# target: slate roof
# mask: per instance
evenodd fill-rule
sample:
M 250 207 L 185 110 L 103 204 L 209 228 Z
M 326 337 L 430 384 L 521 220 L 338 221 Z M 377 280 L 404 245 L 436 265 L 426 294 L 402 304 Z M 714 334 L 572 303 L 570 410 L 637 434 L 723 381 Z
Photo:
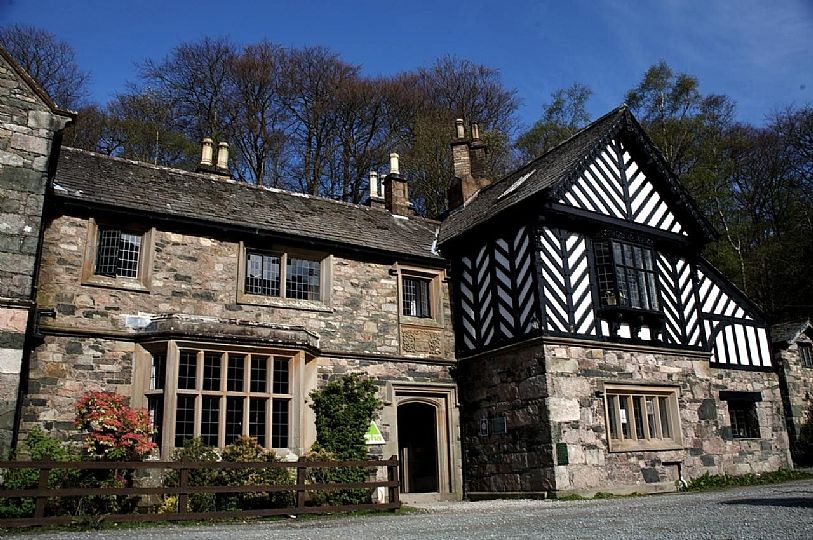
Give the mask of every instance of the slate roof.
M 811 324 L 810 320 L 801 320 L 803 321 L 798 321 L 776 324 L 771 327 L 771 336 L 774 344 L 789 344 L 795 341 L 804 332 L 811 328 Z
M 438 240 L 441 245 L 485 223 L 494 217 L 505 212 L 519 203 L 547 190 L 552 189 L 581 172 L 583 168 L 604 145 L 606 141 L 623 127 L 628 127 L 657 155 L 657 150 L 624 104 L 606 114 L 541 156 L 500 180 L 482 189 L 466 202 L 464 206 L 452 211 L 442 225 Z M 716 237 L 716 233 L 658 154 L 656 160 L 661 169 L 668 178 L 673 192 L 683 201 L 682 208 L 693 217 L 708 239 Z
M 103 155 L 63 146 L 57 166 L 52 194 L 56 198 L 125 209 L 130 211 L 244 228 L 280 235 L 288 239 L 342 244 L 355 250 L 385 252 L 392 255 L 433 260 L 438 264 L 445 261 L 434 249 L 439 222 L 415 216 L 398 217 L 385 210 L 273 189 L 264 189 L 209 174 L 194 173 Z

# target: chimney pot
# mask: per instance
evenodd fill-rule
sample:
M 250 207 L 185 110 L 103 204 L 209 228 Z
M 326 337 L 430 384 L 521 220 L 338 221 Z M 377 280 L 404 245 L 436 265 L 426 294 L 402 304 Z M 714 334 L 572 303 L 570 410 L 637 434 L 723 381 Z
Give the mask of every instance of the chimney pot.
M 473 141 L 476 141 L 480 139 L 479 129 L 479 125 L 476 123 L 472 122 L 471 125 L 471 137 Z
M 390 153 L 390 168 L 389 175 L 400 175 L 399 166 L 399 153 Z
M 213 139 L 207 137 L 202 140 L 201 158 L 200 165 L 205 166 L 212 166 L 213 148 Z
M 369 176 L 370 191 L 370 195 L 371 199 L 376 199 L 380 198 L 379 191 L 379 182 L 378 173 L 375 171 L 370 171 Z
M 464 119 L 459 118 L 455 120 L 456 132 L 456 138 L 461 139 L 465 137 Z
M 217 163 L 217 167 L 221 169 L 228 169 L 229 147 L 228 143 L 224 142 L 221 142 L 218 144 Z

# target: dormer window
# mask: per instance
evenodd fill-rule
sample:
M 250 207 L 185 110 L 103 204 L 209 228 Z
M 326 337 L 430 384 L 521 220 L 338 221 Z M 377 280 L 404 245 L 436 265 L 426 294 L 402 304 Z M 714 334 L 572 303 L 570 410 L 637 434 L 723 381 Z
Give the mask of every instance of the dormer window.
M 594 242 L 596 272 L 601 306 L 607 308 L 625 308 L 634 310 L 659 311 L 658 290 L 654 265 L 655 255 L 650 248 L 617 240 L 603 239 Z

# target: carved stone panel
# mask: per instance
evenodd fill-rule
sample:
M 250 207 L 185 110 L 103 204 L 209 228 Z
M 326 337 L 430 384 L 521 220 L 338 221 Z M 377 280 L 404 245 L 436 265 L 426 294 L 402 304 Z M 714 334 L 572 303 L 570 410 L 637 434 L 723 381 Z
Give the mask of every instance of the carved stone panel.
M 439 329 L 425 328 L 417 328 L 406 326 L 401 326 L 401 344 L 402 354 L 409 355 L 423 355 L 440 356 L 443 354 L 442 339 L 442 334 Z

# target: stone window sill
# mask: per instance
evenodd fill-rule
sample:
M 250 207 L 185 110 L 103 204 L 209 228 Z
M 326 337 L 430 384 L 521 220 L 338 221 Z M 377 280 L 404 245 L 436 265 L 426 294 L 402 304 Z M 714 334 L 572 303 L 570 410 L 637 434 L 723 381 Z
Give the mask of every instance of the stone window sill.
M 263 296 L 259 295 L 243 294 L 238 294 L 237 303 L 243 305 L 247 305 L 271 307 L 275 308 L 327 313 L 333 313 L 334 309 L 322 302 Z
M 401 324 L 415 327 L 430 328 L 434 328 L 439 329 L 444 327 L 434 318 L 424 318 L 409 316 L 402 315 L 400 321 Z
M 149 287 L 137 278 L 115 278 L 106 276 L 92 275 L 82 280 L 81 284 L 85 286 L 89 286 L 136 292 L 146 293 L 150 293 Z
M 683 446 L 672 441 L 665 441 L 661 443 L 651 443 L 642 444 L 636 441 L 634 444 L 627 444 L 611 441 L 609 452 L 612 453 L 650 452 L 672 451 L 679 450 L 683 450 Z

